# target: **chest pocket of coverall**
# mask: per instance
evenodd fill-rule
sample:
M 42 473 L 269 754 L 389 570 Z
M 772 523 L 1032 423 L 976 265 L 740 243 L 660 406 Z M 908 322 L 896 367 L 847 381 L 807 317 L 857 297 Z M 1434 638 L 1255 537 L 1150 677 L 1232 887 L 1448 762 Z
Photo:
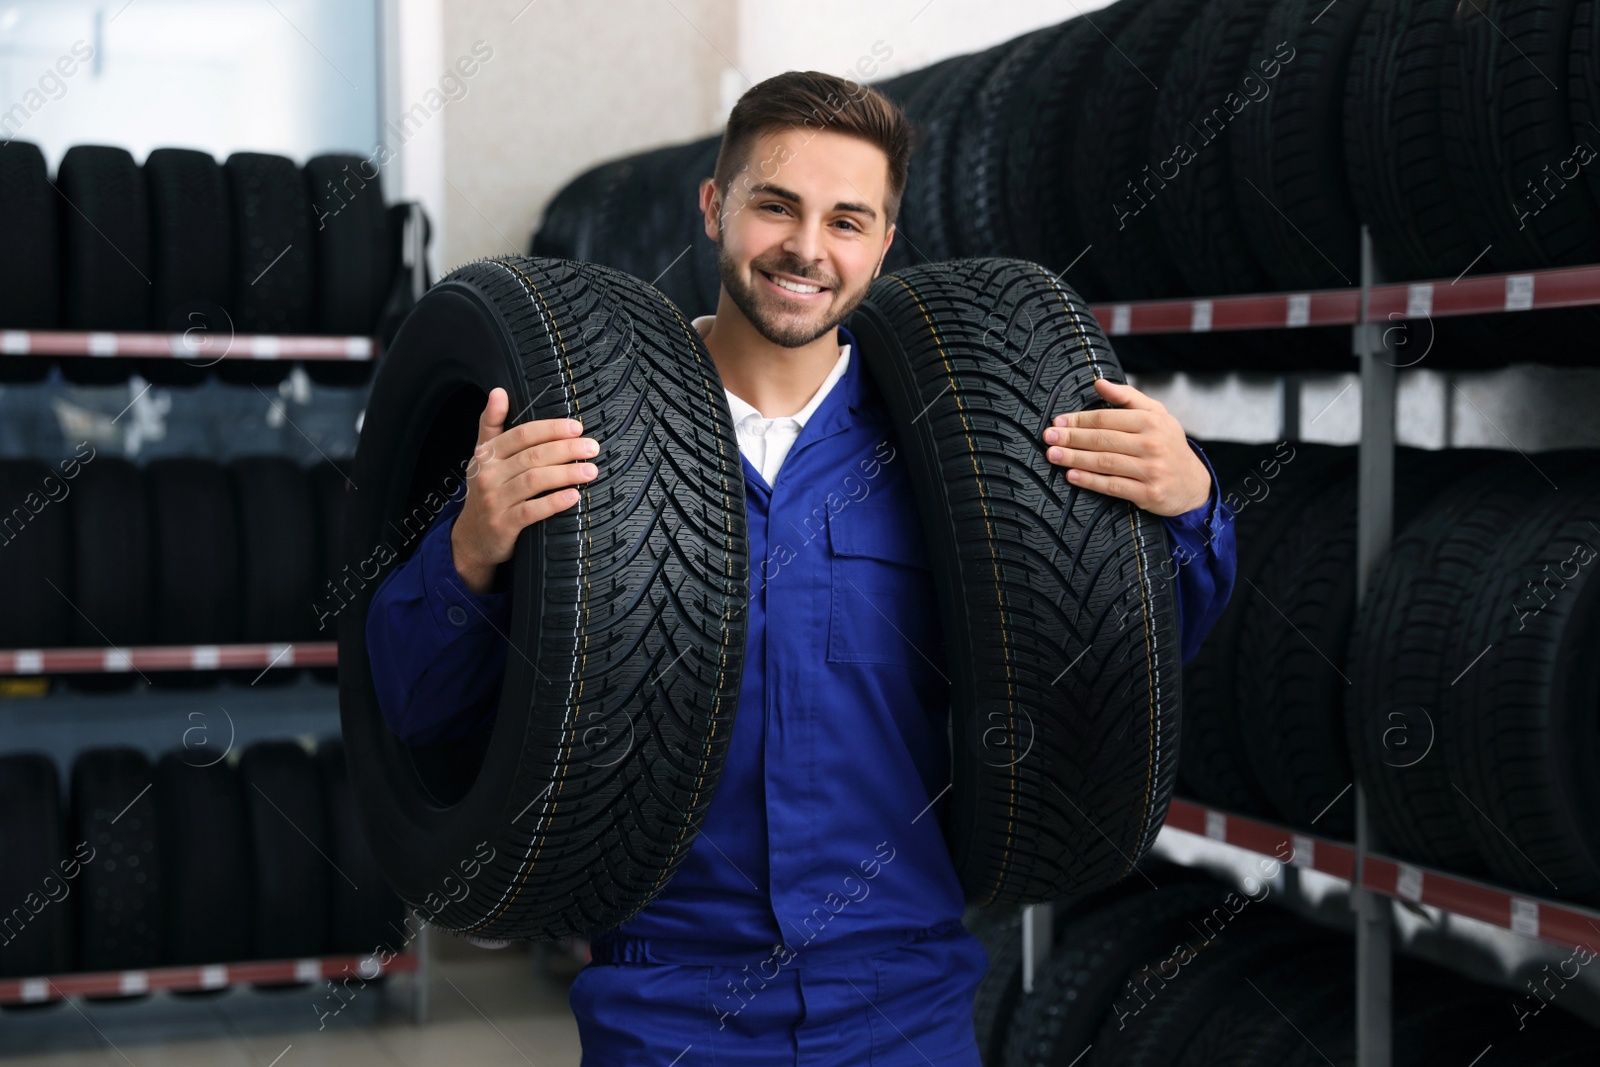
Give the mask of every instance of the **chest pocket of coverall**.
M 831 662 L 882 663 L 924 668 L 936 667 L 942 655 L 937 596 L 933 580 L 932 563 L 913 510 L 910 521 L 897 508 L 903 505 L 874 500 L 849 503 L 828 517 L 831 552 L 831 604 L 827 659 Z M 914 509 L 910 501 L 903 501 L 904 508 Z

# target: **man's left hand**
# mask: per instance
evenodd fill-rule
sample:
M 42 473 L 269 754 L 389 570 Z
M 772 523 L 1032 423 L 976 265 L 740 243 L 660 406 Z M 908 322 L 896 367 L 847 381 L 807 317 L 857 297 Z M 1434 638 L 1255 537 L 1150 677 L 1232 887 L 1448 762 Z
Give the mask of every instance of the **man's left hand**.
M 1060 414 L 1043 433 L 1049 462 L 1067 468 L 1066 476 L 1071 484 L 1130 501 L 1142 509 L 1163 516 L 1175 516 L 1205 505 L 1210 498 L 1212 481 L 1209 470 L 1190 446 L 1180 422 L 1159 402 L 1131 386 L 1097 378 L 1095 388 L 1114 407 Z

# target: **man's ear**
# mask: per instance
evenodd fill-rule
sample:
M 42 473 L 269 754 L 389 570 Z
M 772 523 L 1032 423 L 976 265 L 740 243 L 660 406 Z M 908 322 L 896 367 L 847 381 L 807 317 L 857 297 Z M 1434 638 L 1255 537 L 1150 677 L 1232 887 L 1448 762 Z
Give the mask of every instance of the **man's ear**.
M 720 225 L 720 217 L 722 209 L 722 199 L 714 177 L 703 178 L 699 190 L 699 200 L 704 219 L 704 225 L 707 236 L 716 242 Z
M 875 280 L 881 272 L 882 266 L 886 258 L 888 250 L 892 244 L 897 228 L 897 224 L 890 224 L 886 232 L 886 237 L 884 246 L 879 263 L 873 275 Z

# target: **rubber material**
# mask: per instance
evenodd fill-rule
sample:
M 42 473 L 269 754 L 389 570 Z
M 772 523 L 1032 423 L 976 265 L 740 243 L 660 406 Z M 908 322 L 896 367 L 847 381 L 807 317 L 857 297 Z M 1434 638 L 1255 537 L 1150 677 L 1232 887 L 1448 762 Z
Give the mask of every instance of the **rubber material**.
M 166 947 L 165 962 L 173 965 L 217 963 L 251 958 L 256 874 L 252 860 L 249 826 L 237 776 L 220 745 L 188 745 L 165 754 L 156 764 L 154 793 L 165 874 L 162 898 Z
M 163 961 L 162 918 L 163 871 L 150 762 L 141 752 L 130 748 L 100 748 L 81 752 L 74 761 L 71 776 L 71 841 L 88 842 L 95 858 L 83 864 L 74 898 L 80 941 L 78 968 L 90 971 L 137 969 L 159 965 Z
M 1148 848 L 1164 819 L 1176 769 L 1180 679 L 1174 590 L 1166 571 L 1171 549 L 1161 521 L 1125 502 L 1076 488 L 1046 458 L 1041 432 L 1057 413 L 1105 406 L 1092 384 L 1097 379 L 1124 380 L 1115 355 L 1079 297 L 1037 264 L 991 257 L 930 264 L 879 279 L 849 322 L 912 462 L 911 477 L 932 560 L 950 666 L 954 788 L 946 837 L 969 903 L 979 906 L 1049 900 L 1116 882 Z
M 609 266 L 510 256 L 461 266 L 429 291 L 405 323 L 376 375 L 354 466 L 355 495 L 344 535 L 345 559 L 388 561 L 414 547 L 395 530 L 422 526 L 462 484 L 485 395 L 494 385 L 508 388 L 513 422 L 573 416 L 601 442 L 598 478 L 580 487 L 580 502 L 525 530 L 515 550 L 508 638 L 524 654 L 508 656 L 495 724 L 468 744 L 408 749 L 390 734 L 375 702 L 364 638 L 369 587 L 339 614 L 341 712 L 351 777 L 376 861 L 404 900 L 421 907 L 434 924 L 488 939 L 593 936 L 623 922 L 653 899 L 684 857 L 720 776 L 742 676 L 749 568 L 741 461 L 723 389 L 705 345 L 677 308 L 652 287 Z M 681 657 L 680 667 L 658 683 L 659 667 Z
M 349 876 L 338 871 L 332 859 L 327 810 L 315 765 L 305 750 L 295 741 L 259 741 L 246 748 L 238 763 L 239 786 L 248 821 L 254 880 L 253 945 L 256 958 L 280 959 L 316 956 L 327 951 L 329 907 L 332 879 Z

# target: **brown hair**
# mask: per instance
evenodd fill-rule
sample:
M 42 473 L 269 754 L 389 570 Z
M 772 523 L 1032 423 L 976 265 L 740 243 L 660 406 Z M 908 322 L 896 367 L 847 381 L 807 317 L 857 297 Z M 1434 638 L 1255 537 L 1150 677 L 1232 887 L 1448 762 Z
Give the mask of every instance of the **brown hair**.
M 759 178 L 747 158 L 755 141 L 766 132 L 781 128 L 826 129 L 858 137 L 880 148 L 888 158 L 888 179 L 885 204 L 886 226 L 895 222 L 906 183 L 912 146 L 912 129 L 900 107 L 873 87 L 814 70 L 785 72 L 754 85 L 741 96 L 728 118 L 713 176 L 726 199 L 736 174 L 742 174 L 745 186 L 773 178 L 773 160 L 763 161 Z

